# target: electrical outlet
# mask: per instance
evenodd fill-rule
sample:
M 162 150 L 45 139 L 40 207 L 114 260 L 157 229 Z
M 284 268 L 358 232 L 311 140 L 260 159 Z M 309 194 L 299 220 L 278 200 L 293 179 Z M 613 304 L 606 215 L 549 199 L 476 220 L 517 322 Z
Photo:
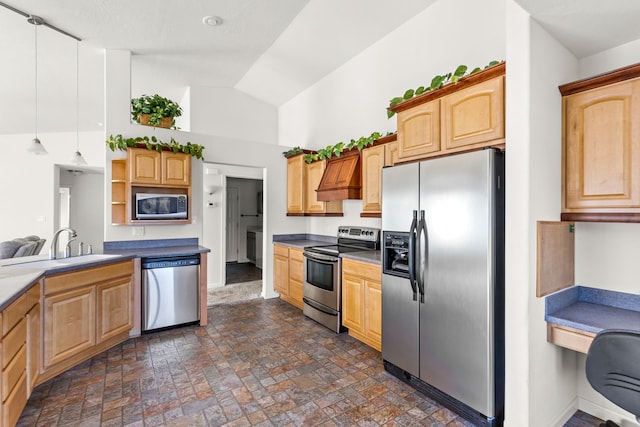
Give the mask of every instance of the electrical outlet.
M 46 221 L 46 217 L 42 215 L 38 216 L 37 215 L 36 221 L 40 223 L 44 223 Z
M 133 227 L 132 230 L 132 235 L 135 236 L 142 236 L 145 234 L 144 231 L 144 227 L 140 226 L 138 227 Z

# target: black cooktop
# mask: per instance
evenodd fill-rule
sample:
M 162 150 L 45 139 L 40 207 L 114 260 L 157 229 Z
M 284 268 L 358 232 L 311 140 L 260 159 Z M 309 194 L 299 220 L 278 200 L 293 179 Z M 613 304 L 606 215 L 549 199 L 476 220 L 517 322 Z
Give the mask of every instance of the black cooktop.
M 360 247 L 344 245 L 329 245 L 325 246 L 319 246 L 305 247 L 304 250 L 306 251 L 326 254 L 329 255 L 338 255 L 342 253 L 363 251 L 370 250 L 377 250 L 370 248 L 364 247 Z

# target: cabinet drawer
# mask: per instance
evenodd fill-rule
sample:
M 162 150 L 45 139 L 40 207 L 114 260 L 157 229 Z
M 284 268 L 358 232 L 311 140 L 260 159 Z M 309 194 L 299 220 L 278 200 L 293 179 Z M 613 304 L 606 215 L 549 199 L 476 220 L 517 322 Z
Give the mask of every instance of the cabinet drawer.
M 382 278 L 382 273 L 381 266 L 376 264 L 363 262 L 350 259 L 343 259 L 342 267 L 343 271 L 343 274 L 355 275 L 367 280 L 371 280 L 381 282 Z
M 32 307 L 40 302 L 41 288 L 41 282 L 38 283 L 31 287 L 27 292 L 26 311 L 30 310 Z
M 133 260 L 124 261 L 92 268 L 88 268 L 78 271 L 70 273 L 63 273 L 46 277 L 44 283 L 44 294 L 49 295 L 63 291 L 68 290 L 87 285 L 92 285 L 105 280 L 132 274 L 133 272 Z
M 288 257 L 289 255 L 289 248 L 285 246 L 281 245 L 274 245 L 274 255 L 278 255 L 289 258 Z
M 2 374 L 2 399 L 5 401 L 20 379 L 26 372 L 26 363 L 27 359 L 26 346 L 22 345 L 19 350 L 18 353 L 3 371 Z
M 9 332 L 2 340 L 2 365 L 3 369 L 6 368 L 9 363 L 20 349 L 23 347 L 26 341 L 26 321 L 23 314 L 23 317 L 16 327 Z
M 547 323 L 547 341 L 557 345 L 563 347 L 586 354 L 596 334 L 594 334 L 572 328 L 550 323 Z
M 4 336 L 25 316 L 27 309 L 27 297 L 25 293 L 7 307 L 2 313 L 3 320 L 3 324 L 2 335 Z
M 3 426 L 14 426 L 17 422 L 25 406 L 26 406 L 27 398 L 26 375 L 24 375 L 18 380 L 18 384 L 14 387 L 13 391 L 9 396 L 4 403 L 2 415 Z

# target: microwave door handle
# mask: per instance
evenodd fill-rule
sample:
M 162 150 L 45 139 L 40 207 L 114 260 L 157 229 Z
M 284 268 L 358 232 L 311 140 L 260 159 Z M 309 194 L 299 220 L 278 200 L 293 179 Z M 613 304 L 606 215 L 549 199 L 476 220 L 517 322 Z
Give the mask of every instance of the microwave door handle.
M 415 256 L 415 247 L 417 228 L 417 212 L 415 209 L 413 212 L 413 219 L 410 228 L 409 238 L 408 257 L 408 262 L 409 278 L 413 293 L 413 300 L 417 301 L 416 269 Z

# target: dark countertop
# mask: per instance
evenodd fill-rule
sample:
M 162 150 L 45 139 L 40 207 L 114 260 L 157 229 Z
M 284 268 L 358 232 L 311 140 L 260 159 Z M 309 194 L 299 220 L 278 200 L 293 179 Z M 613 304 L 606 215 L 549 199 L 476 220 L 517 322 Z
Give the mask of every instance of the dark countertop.
M 111 242 L 104 242 L 104 250 L 102 254 L 93 254 L 53 260 L 49 260 L 47 255 L 41 255 L 0 260 L 0 312 L 41 278 L 46 275 L 68 272 L 141 257 L 160 256 L 177 256 L 211 252 L 210 249 L 198 245 L 198 239 L 164 239 L 158 240 Z
M 626 293 L 579 286 L 572 286 L 545 297 L 545 318 L 547 322 L 569 327 L 596 334 L 604 329 L 617 329 L 640 330 L 640 295 Z
M 375 251 L 370 251 L 350 252 L 342 254 L 341 255 L 342 258 L 347 258 L 378 265 L 381 265 L 381 253 L 380 249 Z
M 273 243 L 300 249 L 311 246 L 333 245 L 337 243 L 337 238 L 335 237 L 309 234 L 292 234 L 288 235 L 273 235 Z M 343 258 L 348 258 L 356 260 L 381 265 L 381 251 L 362 251 L 345 253 L 340 255 Z

